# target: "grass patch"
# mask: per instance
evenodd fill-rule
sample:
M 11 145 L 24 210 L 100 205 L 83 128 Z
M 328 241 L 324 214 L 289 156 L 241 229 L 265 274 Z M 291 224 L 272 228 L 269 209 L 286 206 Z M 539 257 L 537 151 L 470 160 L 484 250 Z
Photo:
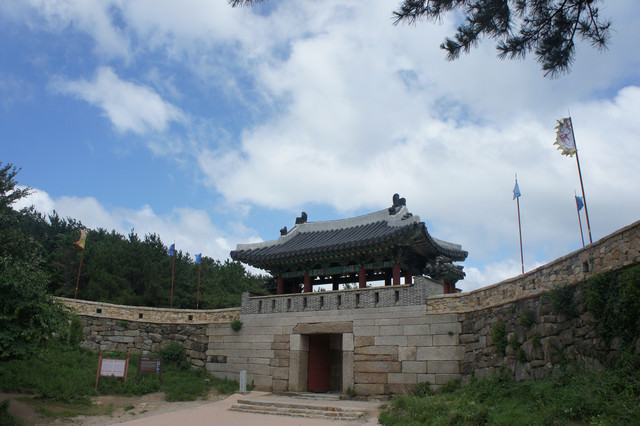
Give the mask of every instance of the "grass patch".
M 527 380 L 518 383 L 507 377 L 496 376 L 486 379 L 474 381 L 464 388 L 453 386 L 446 392 L 438 392 L 420 397 L 413 393 L 395 398 L 381 413 L 378 420 L 384 425 L 530 424 L 600 424 L 605 425 L 634 424 L 640 416 L 640 374 L 637 369 L 608 370 L 586 373 L 575 368 L 570 368 L 563 371 L 558 370 L 549 378 L 537 381 Z
M 209 391 L 214 387 L 218 392 L 226 394 L 235 392 L 238 388 L 238 382 L 214 378 L 204 369 L 192 369 L 181 359 L 175 359 L 177 348 L 169 350 L 175 358 L 163 363 L 162 385 L 156 375 L 143 374 L 136 383 L 137 363 L 138 355 L 131 355 L 127 381 L 113 377 L 101 377 L 97 391 L 95 389 L 95 381 L 98 362 L 98 354 L 92 351 L 74 346 L 57 343 L 50 346 L 29 359 L 0 361 L 0 387 L 3 391 L 32 394 L 37 396 L 33 403 L 39 406 L 40 414 L 49 417 L 69 417 L 82 414 L 103 414 L 92 411 L 91 397 L 99 395 L 113 395 L 132 396 L 164 391 L 167 401 L 189 401 L 207 397 Z M 124 359 L 127 355 L 115 353 L 104 353 L 102 357 Z M 7 421 L 0 421 L 4 425 Z

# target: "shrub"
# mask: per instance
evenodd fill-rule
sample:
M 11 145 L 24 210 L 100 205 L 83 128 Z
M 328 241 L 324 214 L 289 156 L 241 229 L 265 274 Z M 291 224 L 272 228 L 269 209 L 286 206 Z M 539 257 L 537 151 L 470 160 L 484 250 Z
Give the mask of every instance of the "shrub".
M 523 311 L 520 318 L 520 324 L 525 327 L 530 328 L 534 323 L 535 325 L 535 315 L 533 311 L 529 308 L 527 308 L 523 310 Z
M 497 349 L 500 354 L 504 355 L 507 346 L 506 327 L 504 322 L 500 321 L 493 326 L 492 333 L 493 342 Z
M 180 344 L 175 342 L 171 342 L 160 350 L 160 355 L 165 362 L 172 363 L 178 365 L 183 362 L 186 356 L 186 351 L 184 347 Z
M 598 320 L 597 329 L 599 335 L 609 341 L 615 337 L 620 337 L 627 346 L 633 346 L 640 333 L 640 264 L 620 271 L 605 272 L 592 277 L 587 282 L 585 294 L 585 304 L 588 311 L 592 312 Z
M 429 382 L 425 381 L 417 384 L 414 387 L 409 393 L 414 396 L 419 397 L 424 397 L 435 394 L 433 393 L 435 392 L 431 389 L 430 385 L 431 386 Z
M 566 285 L 553 289 L 550 293 L 553 310 L 558 313 L 566 315 L 571 318 L 579 317 L 579 313 L 574 296 L 575 287 Z
M 234 319 L 231 323 L 230 325 L 232 329 L 233 330 L 237 332 L 238 331 L 242 328 L 243 324 L 239 319 Z

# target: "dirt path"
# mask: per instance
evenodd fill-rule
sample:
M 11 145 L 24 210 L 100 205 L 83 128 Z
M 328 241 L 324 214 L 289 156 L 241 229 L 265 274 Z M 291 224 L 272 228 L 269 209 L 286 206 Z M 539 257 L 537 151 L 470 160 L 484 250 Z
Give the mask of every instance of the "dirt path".
M 24 421 L 26 425 L 109 425 L 184 409 L 196 407 L 225 398 L 229 395 L 220 395 L 214 389 L 205 400 L 182 402 L 166 402 L 164 393 L 156 393 L 139 396 L 128 397 L 118 396 L 100 396 L 92 398 L 93 406 L 89 408 L 80 407 L 73 410 L 85 412 L 90 414 L 70 417 L 47 416 L 38 412 L 38 406 L 42 410 L 61 414 L 66 407 L 54 403 L 35 400 L 33 396 L 21 394 L 0 393 L 0 401 L 10 399 L 9 413 Z

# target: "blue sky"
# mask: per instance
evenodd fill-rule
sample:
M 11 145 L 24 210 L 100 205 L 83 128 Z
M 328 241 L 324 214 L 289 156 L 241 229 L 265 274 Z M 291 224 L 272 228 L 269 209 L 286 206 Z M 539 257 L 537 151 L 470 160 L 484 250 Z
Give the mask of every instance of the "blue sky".
M 303 209 L 311 221 L 338 219 L 387 208 L 395 191 L 407 199 L 408 210 L 421 217 L 434 237 L 461 244 L 469 253 L 462 289 L 471 290 L 520 273 L 516 210 L 511 191 L 518 173 L 526 271 L 581 247 L 573 193 L 580 190 L 575 159 L 562 157 L 553 147 L 555 120 L 572 114 L 580 156 L 594 241 L 639 219 L 640 203 L 636 188 L 640 182 L 638 139 L 640 132 L 640 37 L 636 29 L 640 3 L 631 0 L 603 2 L 600 13 L 614 22 L 609 49 L 601 52 L 579 42 L 572 72 L 555 80 L 545 79 L 534 57 L 523 61 L 499 61 L 490 39 L 456 62 L 448 62 L 438 45 L 455 31 L 455 15 L 437 23 L 392 26 L 392 12 L 398 1 L 271 1 L 257 8 L 232 8 L 224 1 L 168 1 L 10 0 L 0 3 L 0 161 L 21 167 L 19 182 L 36 190 L 27 202 L 45 213 L 55 210 L 90 227 L 159 234 L 164 242 L 190 253 L 224 259 L 237 244 L 278 238 L 280 227 L 291 225 Z

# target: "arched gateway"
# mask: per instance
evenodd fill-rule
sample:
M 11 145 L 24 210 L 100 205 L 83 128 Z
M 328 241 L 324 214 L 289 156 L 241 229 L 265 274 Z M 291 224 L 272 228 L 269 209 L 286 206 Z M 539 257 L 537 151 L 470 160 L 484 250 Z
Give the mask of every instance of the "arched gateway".
M 460 326 L 455 316 L 435 317 L 426 315 L 426 296 L 455 292 L 455 282 L 464 277 L 463 267 L 452 262 L 465 260 L 467 253 L 458 245 L 433 238 L 420 218 L 409 212 L 405 200 L 395 194 L 390 208 L 353 218 L 320 222 L 309 222 L 304 211 L 291 230 L 281 229 L 278 240 L 252 244 L 239 244 L 231 254 L 232 259 L 269 271 L 273 278 L 265 285 L 272 291 L 272 296 L 252 296 L 244 294 L 240 313 L 244 326 L 237 335 L 231 334 L 209 346 L 210 362 L 207 367 L 213 373 L 228 375 L 239 369 L 246 369 L 258 388 L 279 391 L 345 392 L 349 387 L 360 394 L 377 394 L 398 391 L 417 382 L 427 380 L 436 383 L 458 377 L 460 356 L 456 341 Z M 358 283 L 357 288 L 340 290 L 340 284 Z M 367 282 L 384 282 L 384 286 L 367 287 Z M 316 285 L 329 285 L 320 292 L 312 292 Z

